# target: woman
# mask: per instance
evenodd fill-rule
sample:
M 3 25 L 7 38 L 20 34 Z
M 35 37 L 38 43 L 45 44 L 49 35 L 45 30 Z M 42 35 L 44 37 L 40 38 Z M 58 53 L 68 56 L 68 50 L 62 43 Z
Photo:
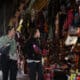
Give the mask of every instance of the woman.
M 30 80 L 36 80 L 36 72 L 38 76 L 38 80 L 44 80 L 43 77 L 43 71 L 41 59 L 42 59 L 41 50 L 40 41 L 39 37 L 40 39 L 40 32 L 38 28 L 35 29 L 35 27 L 32 32 L 32 35 L 30 39 L 26 44 L 25 49 L 25 56 L 27 56 L 27 62 L 29 70 L 29 74 Z
M 16 80 L 17 70 L 17 58 L 16 47 L 15 34 L 15 29 L 16 28 L 12 27 L 9 26 L 7 30 L 7 35 L 1 37 L 0 40 L 0 48 L 3 48 L 1 49 L 8 47 L 7 50 L 6 49 L 4 53 L 4 49 L 1 56 L 1 67 L 3 75 L 3 80 L 8 80 L 8 76 L 9 76 L 9 80 Z

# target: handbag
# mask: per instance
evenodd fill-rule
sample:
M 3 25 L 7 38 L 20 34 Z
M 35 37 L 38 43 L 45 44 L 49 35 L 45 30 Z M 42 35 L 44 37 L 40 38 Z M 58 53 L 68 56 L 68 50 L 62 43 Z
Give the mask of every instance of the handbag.
M 76 36 L 72 36 L 68 35 L 66 41 L 65 39 L 65 44 L 66 46 L 75 45 L 77 43 L 78 37 Z

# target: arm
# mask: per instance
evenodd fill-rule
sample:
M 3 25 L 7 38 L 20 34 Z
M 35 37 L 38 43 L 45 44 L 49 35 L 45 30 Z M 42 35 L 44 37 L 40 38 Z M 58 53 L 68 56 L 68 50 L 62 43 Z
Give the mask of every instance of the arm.
M 9 53 L 10 45 L 9 43 L 8 45 L 8 40 L 6 36 L 4 36 L 0 38 L 0 53 L 6 53 L 7 50 Z
M 0 48 L 2 48 L 6 43 L 5 37 L 4 36 L 0 38 Z
M 0 39 L 0 48 L 3 47 L 5 47 L 9 45 L 10 41 L 10 39 L 6 36 L 2 36 Z

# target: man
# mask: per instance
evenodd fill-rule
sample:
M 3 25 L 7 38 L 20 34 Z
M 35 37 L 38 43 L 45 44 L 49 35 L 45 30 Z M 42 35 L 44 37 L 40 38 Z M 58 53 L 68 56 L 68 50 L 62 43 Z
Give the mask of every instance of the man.
M 29 74 L 30 80 L 36 80 L 36 72 L 38 76 L 38 80 L 44 80 L 43 77 L 43 71 L 41 59 L 42 59 L 41 51 L 40 42 L 39 37 L 40 39 L 40 33 L 39 29 L 35 28 L 37 29 L 34 28 L 33 32 L 32 30 L 32 35 L 30 40 L 26 43 L 25 50 L 25 51 L 27 58 L 27 62 L 29 70 Z
M 1 67 L 3 75 L 3 80 L 8 80 L 8 76 L 9 76 L 9 80 L 16 80 L 17 70 L 17 58 L 16 47 L 15 34 L 15 29 L 16 28 L 12 27 L 9 26 L 7 30 L 7 35 L 1 37 L 0 40 L 0 48 L 5 48 L 7 46 L 8 47 L 6 51 L 4 53 L 4 49 L 3 52 L 0 54 L 2 54 L 1 57 Z

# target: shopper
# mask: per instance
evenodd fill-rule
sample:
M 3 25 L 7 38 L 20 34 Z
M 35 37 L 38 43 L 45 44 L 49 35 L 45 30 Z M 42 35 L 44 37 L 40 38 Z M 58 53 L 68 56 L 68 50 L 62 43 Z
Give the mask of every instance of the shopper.
M 38 28 L 35 29 L 35 27 L 32 32 L 32 35 L 30 39 L 26 44 L 25 48 L 25 52 L 27 57 L 27 62 L 29 70 L 29 74 L 30 80 L 36 80 L 36 75 L 38 78 L 38 80 L 44 80 L 43 77 L 43 71 L 41 59 L 42 59 L 41 51 L 40 38 L 40 32 Z
M 3 80 L 8 80 L 8 76 L 9 78 L 9 80 L 16 80 L 17 72 L 17 59 L 18 57 L 16 51 L 16 47 L 15 34 L 15 28 L 10 26 L 8 26 L 7 31 L 7 35 L 1 37 L 0 40 L 0 48 L 3 48 L 0 50 L 4 49 L 3 50 L 1 53 L 1 67 L 3 75 Z

